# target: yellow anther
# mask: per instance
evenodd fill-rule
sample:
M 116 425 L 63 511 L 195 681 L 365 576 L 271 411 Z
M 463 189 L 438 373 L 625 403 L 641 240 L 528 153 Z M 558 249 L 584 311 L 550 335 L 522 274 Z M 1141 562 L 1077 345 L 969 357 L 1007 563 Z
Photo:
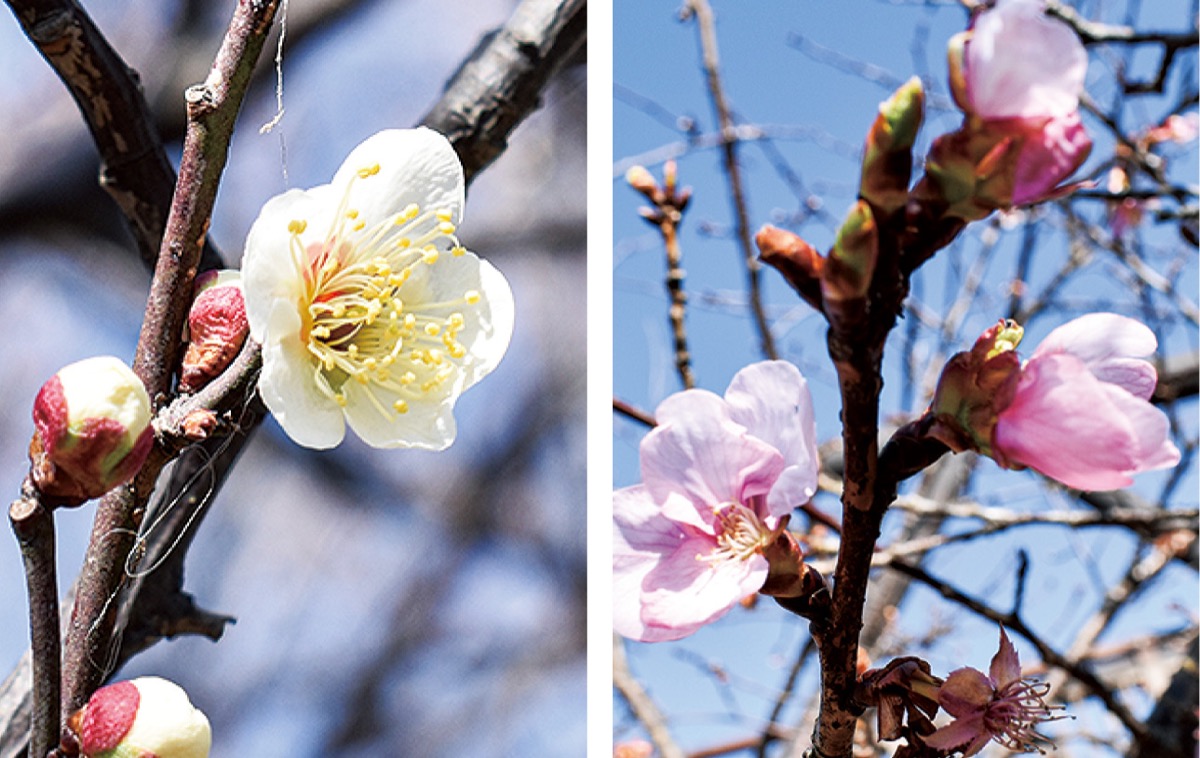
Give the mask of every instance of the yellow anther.
M 402 217 L 406 221 L 410 221 L 416 218 L 420 213 L 420 209 L 418 205 L 414 203 L 407 205 L 402 212 Z
M 463 314 L 455 312 L 450 315 L 447 319 L 447 324 L 448 328 L 456 330 L 462 328 L 465 324 L 465 319 Z
M 405 314 L 404 321 L 405 327 L 410 328 L 414 327 L 416 323 L 416 318 L 414 314 L 410 313 Z
M 480 302 L 481 298 L 479 291 L 475 290 L 469 290 L 464 293 L 464 299 L 470 304 L 476 304 Z
M 452 256 L 457 257 L 461 257 L 467 252 L 466 248 L 460 245 L 455 245 L 451 250 Z
M 411 239 L 406 237 L 401 237 L 396 242 L 396 247 L 399 249 L 403 249 L 407 248 L 411 246 Z
M 318 339 L 327 339 L 330 335 L 330 330 L 324 326 L 316 326 L 311 331 L 312 336 Z
M 383 357 L 380 361 L 380 365 L 383 367 L 389 367 L 394 364 L 395 360 L 395 355 L 389 354 Z
M 334 394 L 333 399 L 339 406 L 343 407 L 347 407 L 347 399 L 344 394 L 339 392 Z
M 448 222 L 452 221 L 452 214 L 450 210 L 446 209 L 442 209 L 437 211 L 435 215 L 438 220 L 444 222 Z
M 347 349 L 348 354 L 352 359 L 356 359 L 358 354 L 358 345 L 351 343 Z
M 439 258 L 439 252 L 435 249 L 426 249 L 422 256 L 422 261 L 429 265 L 435 264 Z
M 293 234 L 301 234 L 307 229 L 307 222 L 304 220 L 291 220 L 288 225 L 288 231 Z
M 351 219 L 356 219 L 359 215 L 359 211 L 356 209 L 348 209 L 345 214 L 346 218 Z
M 446 235 L 450 235 L 455 234 L 456 228 L 452 222 L 444 221 L 437 226 L 439 233 Z
M 365 228 L 365 222 L 361 221 L 357 221 L 352 227 L 353 231 L 360 231 Z
M 371 370 L 375 369 L 377 365 L 377 360 L 373 357 L 368 357 L 363 360 L 363 365 L 366 369 Z
M 460 344 L 455 343 L 455 344 L 448 346 L 448 352 L 453 358 L 460 359 L 464 357 L 466 353 L 465 348 Z
M 323 366 L 325 371 L 332 371 L 335 367 L 336 364 L 334 360 L 331 356 L 326 356 L 322 361 Z
M 425 333 L 429 336 L 433 337 L 438 335 L 441 331 L 440 327 L 435 323 L 428 323 L 424 328 Z
M 357 174 L 359 177 L 364 179 L 377 174 L 380 170 L 380 165 L 378 163 L 358 169 Z
M 398 400 L 393 403 L 393 408 L 396 412 L 400 414 L 404 414 L 408 412 L 408 405 L 406 401 L 402 400 Z
M 429 360 L 432 365 L 440 365 L 444 361 L 443 352 L 437 349 L 432 349 L 428 351 Z
M 403 385 L 407 385 L 411 384 L 415 381 L 417 377 L 413 372 L 409 371 L 404 374 L 400 377 L 399 382 Z
M 355 380 L 361 385 L 367 385 L 369 382 L 369 376 L 364 372 L 359 372 L 354 375 Z

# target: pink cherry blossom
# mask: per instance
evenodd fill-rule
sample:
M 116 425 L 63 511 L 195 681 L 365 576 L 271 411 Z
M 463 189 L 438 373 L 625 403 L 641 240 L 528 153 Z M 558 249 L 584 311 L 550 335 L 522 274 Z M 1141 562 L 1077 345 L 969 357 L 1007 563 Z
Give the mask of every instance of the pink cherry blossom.
M 1087 69 L 1087 54 L 1077 35 L 1064 22 L 1045 16 L 1043 0 L 999 0 L 995 7 L 979 16 L 964 49 L 964 71 L 967 106 L 970 112 L 986 120 L 1017 119 L 1036 120 L 1065 117 L 1076 112 Z
M 1134 473 L 1173 466 L 1180 461 L 1180 453 L 1170 439 L 1168 417 L 1148 401 L 1158 379 L 1153 365 L 1140 358 L 1154 353 L 1158 342 L 1148 327 L 1132 319 L 1107 312 L 1082 316 L 1052 331 L 1023 366 L 1013 401 L 1000 412 L 993 436 L 993 458 L 1006 467 L 1028 466 L 1071 487 L 1084 490 L 1110 490 L 1130 485 Z
M 739 371 L 723 397 L 704 390 L 689 390 L 667 397 L 656 410 L 658 426 L 645 437 L 640 448 L 642 484 L 614 491 L 614 627 L 621 635 L 643 641 L 677 640 L 725 614 L 735 603 L 761 589 L 769 574 L 769 562 L 763 552 L 780 538 L 792 509 L 809 501 L 816 491 L 818 463 L 813 408 L 805 379 L 793 365 L 780 361 L 758 362 Z
M 1056 187 L 1084 163 L 1092 145 L 1077 112 L 1087 70 L 1087 54 L 1077 35 L 1062 21 L 1045 16 L 1043 0 L 1000 0 L 993 9 L 980 15 L 964 42 L 959 65 L 952 51 L 952 69 L 961 65 L 961 70 L 952 76 L 956 98 L 967 113 L 986 123 L 985 129 L 997 139 L 1013 139 L 1015 158 L 1011 205 L 1026 205 L 1058 195 Z
M 1041 751 L 1038 743 L 1048 743 L 1047 739 L 1035 730 L 1040 722 L 1056 720 L 1063 717 L 1054 713 L 1057 708 L 1045 704 L 1044 697 L 1050 685 L 1030 679 L 1022 679 L 1019 660 L 1015 649 L 1001 627 L 999 648 L 991 662 L 988 675 L 968 666 L 952 672 L 938 690 L 938 704 L 954 717 L 954 721 L 922 739 L 927 745 L 943 750 L 961 751 L 964 756 L 976 755 L 990 739 L 1015 752 Z

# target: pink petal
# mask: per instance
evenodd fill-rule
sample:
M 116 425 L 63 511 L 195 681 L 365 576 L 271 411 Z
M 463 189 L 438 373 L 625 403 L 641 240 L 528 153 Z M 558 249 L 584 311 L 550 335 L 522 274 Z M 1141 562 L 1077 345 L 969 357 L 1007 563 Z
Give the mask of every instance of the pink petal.
M 1075 356 L 1060 354 L 1030 360 L 1023 371 L 1013 402 L 1000 414 L 994 434 L 994 447 L 1008 463 L 1029 466 L 1069 486 L 1085 489 L 1111 489 L 1126 486 L 1132 481 L 1126 473 L 1134 467 L 1134 459 L 1128 447 L 1134 436 L 1132 428 L 1114 405 L 1105 385 L 1091 375 Z
M 1032 358 L 1024 369 L 1014 401 L 1000 414 L 994 435 L 994 447 L 1001 461 L 1029 466 L 1069 486 L 1086 490 L 1109 490 L 1130 485 L 1132 473 L 1175 464 L 1177 451 L 1167 438 L 1167 425 L 1164 413 L 1116 386 L 1100 382 L 1074 355 L 1058 354 Z
M 709 391 L 690 390 L 667 397 L 655 411 L 660 424 L 644 438 L 640 450 L 643 482 L 655 500 L 664 501 L 670 493 L 681 493 L 710 515 L 711 507 L 727 502 L 747 502 L 752 497 L 768 493 L 784 467 L 782 456 L 771 446 L 747 434 L 744 428 L 730 418 L 729 407 L 724 400 Z
M 1157 340 L 1149 328 L 1137 320 L 1112 313 L 1090 313 L 1072 320 L 1054 329 L 1041 343 L 1031 357 L 1062 352 L 1073 354 L 1090 367 L 1113 358 L 1136 357 L 1152 355 L 1157 348 Z
M 1044 122 L 1038 121 L 1023 139 L 1018 156 L 1011 201 L 1013 205 L 1026 205 L 1044 200 L 1056 195 L 1055 191 L 1060 183 L 1070 177 L 1089 155 L 1092 143 L 1076 111 L 1066 115 L 1052 118 Z
M 1002 689 L 1012 682 L 1021 678 L 1021 670 L 1019 660 L 1016 650 L 1007 636 L 1004 630 L 1001 626 L 999 647 L 990 664 L 990 677 L 994 684 L 996 689 Z
M 806 380 L 794 365 L 785 361 L 763 361 L 743 368 L 735 376 L 725 394 L 732 419 L 746 428 L 751 435 L 775 447 L 782 455 L 786 467 L 772 489 L 767 502 L 770 515 L 782 516 L 809 501 L 816 492 L 819 463 L 813 407 Z
M 646 576 L 667 556 L 674 552 L 685 539 L 685 527 L 665 517 L 643 486 L 638 485 L 613 492 L 613 626 L 615 631 L 626 637 L 643 641 L 678 638 L 664 635 L 664 630 L 651 627 L 642 620 L 643 592 Z
M 767 562 L 761 555 L 755 555 L 744 561 L 709 561 L 715 543 L 703 536 L 687 540 L 649 572 L 644 581 L 642 619 L 647 624 L 680 630 L 680 638 L 727 613 L 740 600 L 761 588 L 768 574 Z
M 1157 381 L 1157 375 L 1152 364 L 1137 358 L 1153 354 L 1157 346 L 1157 341 L 1152 331 L 1142 323 L 1130 318 L 1110 313 L 1093 313 L 1075 319 L 1053 330 L 1034 352 L 1033 357 L 1062 352 L 1078 356 L 1098 379 L 1121 387 L 1142 399 L 1148 399 Z
M 991 736 L 986 730 L 981 715 L 965 719 L 956 719 L 949 724 L 938 729 L 933 734 L 922 738 L 926 745 L 945 751 L 955 750 L 962 751 L 964 756 L 970 756 L 978 753 L 989 740 Z
M 994 9 L 979 16 L 965 51 L 965 72 L 968 92 L 974 113 L 986 119 L 1061 117 L 1076 110 L 1087 70 L 1087 55 L 1077 35 L 1062 21 L 1045 17 L 1041 0 L 1001 0 Z
M 983 713 L 995 692 L 994 682 L 981 672 L 973 668 L 965 667 L 952 671 L 939 690 L 938 703 L 951 715 L 962 718 Z

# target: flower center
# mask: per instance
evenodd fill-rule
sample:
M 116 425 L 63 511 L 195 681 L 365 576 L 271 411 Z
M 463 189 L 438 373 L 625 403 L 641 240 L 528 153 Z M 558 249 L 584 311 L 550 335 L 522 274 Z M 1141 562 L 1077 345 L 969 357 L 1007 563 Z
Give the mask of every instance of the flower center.
M 299 304 L 303 323 L 301 336 L 312 359 L 317 387 L 340 406 L 347 406 L 347 383 L 355 382 L 374 407 L 389 420 L 408 412 L 410 400 L 441 400 L 454 390 L 467 349 L 457 338 L 467 323 L 463 312 L 480 302 L 481 293 L 471 289 L 448 301 L 436 301 L 426 281 L 433 275 L 420 267 L 437 267 L 445 251 L 455 258 L 466 252 L 457 239 L 449 210 L 423 209 L 415 204 L 367 229 L 349 202 L 351 186 L 378 173 L 379 166 L 363 167 L 348 184 L 326 240 L 306 245 L 301 239 L 308 222 L 300 218 L 289 223 L 292 256 L 298 270 L 303 272 L 305 287 Z
M 1020 752 L 1032 751 L 1045 752 L 1038 743 L 1049 743 L 1048 739 L 1035 730 L 1038 723 L 1063 719 L 1065 715 L 1054 713 L 1061 708 L 1047 705 L 1044 698 L 1050 687 L 1048 683 L 1025 679 L 1020 679 L 1010 683 L 995 694 L 986 709 L 984 717 L 985 726 L 997 742 L 1008 749 Z
M 753 508 L 738 502 L 726 502 L 715 508 L 717 549 L 704 558 L 714 561 L 724 561 L 729 560 L 744 561 L 774 542 L 784 528 L 784 524 L 779 524 L 774 530 L 768 527 Z

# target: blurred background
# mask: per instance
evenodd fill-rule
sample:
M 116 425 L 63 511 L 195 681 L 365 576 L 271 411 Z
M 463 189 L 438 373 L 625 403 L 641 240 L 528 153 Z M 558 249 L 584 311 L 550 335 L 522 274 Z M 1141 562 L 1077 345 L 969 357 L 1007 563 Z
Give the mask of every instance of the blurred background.
M 1086 312 L 1115 311 L 1149 324 L 1159 338 L 1159 377 L 1174 377 L 1177 392 L 1155 400 L 1168 416 L 1184 461 L 1173 470 L 1142 474 L 1129 490 L 1080 497 L 1031 471 L 1009 472 L 971 454 L 949 456 L 908 483 L 885 521 L 880 545 L 918 565 L 931 578 L 1001 614 L 1015 611 L 1039 641 L 1099 677 L 1133 722 L 1151 720 L 1175 675 L 1192 689 L 1175 701 L 1194 716 L 1198 599 L 1196 571 L 1198 268 L 1196 241 L 1197 187 L 1197 3 L 1193 0 L 1082 0 L 1056 3 L 1110 38 L 1088 41 L 1089 63 L 1083 119 L 1096 147 L 1076 177 L 1096 184 L 1071 198 L 978 221 L 919 271 L 885 356 L 881 423 L 885 434 L 924 411 L 944 362 L 999 318 L 1015 317 L 1027 328 L 1021 354 L 1027 357 L 1050 330 Z M 912 75 L 921 76 L 927 95 L 926 119 L 915 149 L 918 167 L 932 139 L 962 123 L 947 86 L 946 43 L 968 25 L 970 2 L 955 0 L 760 0 L 711 0 L 722 89 L 732 115 L 750 235 L 766 222 L 793 230 L 824 253 L 857 193 L 861 144 L 882 100 Z M 623 180 L 630 166 L 645 165 L 660 181 L 665 160 L 677 160 L 680 185 L 694 189 L 680 229 L 688 346 L 697 386 L 721 394 L 739 368 L 765 357 L 751 311 L 730 183 L 702 54 L 695 2 L 661 3 L 616 0 L 614 23 L 614 393 L 645 413 L 682 386 L 675 368 L 662 237 L 637 214 L 646 201 Z M 631 676 L 658 711 L 674 755 L 800 756 L 809 743 L 820 674 L 806 623 L 764 598 L 675 643 L 622 643 Z M 942 676 L 963 665 L 985 670 L 997 647 L 998 626 L 928 585 L 882 567 L 873 573 L 862 643 L 878 666 L 899 655 L 920 655 Z M 771 269 L 761 271 L 762 305 L 780 357 L 799 365 L 813 394 L 826 480 L 814 504 L 832 519 L 840 519 L 840 397 L 825 342 L 826 322 Z M 1091 690 L 1043 663 L 1031 641 L 1010 631 L 1028 673 L 1046 676 L 1074 718 L 1045 726 L 1063 756 L 1139 755 L 1129 728 Z M 614 488 L 639 482 L 638 449 L 646 424 L 617 413 L 613 436 Z M 1116 506 L 1131 507 L 1145 519 L 1191 514 L 1150 529 L 1062 526 L 1063 519 L 1095 517 Z M 614 694 L 614 741 L 637 753 L 648 734 L 624 687 Z M 838 537 L 796 513 L 790 526 L 808 540 L 811 559 L 829 577 Z M 1193 127 L 1148 147 L 1138 143 L 1172 114 Z M 1108 184 L 1116 168 L 1125 171 L 1134 188 L 1124 225 L 1115 223 L 1126 197 Z M 859 755 L 888 756 L 898 743 L 874 742 L 867 724 Z M 1003 514 L 1032 523 L 999 528 L 980 516 Z M 1192 735 L 1192 727 L 1151 721 L 1151 730 Z M 993 744 L 984 755 L 1009 754 Z
M 121 678 L 153 673 L 179 682 L 214 723 L 213 756 L 580 755 L 585 741 L 584 369 L 585 365 L 585 65 L 566 66 L 545 93 L 543 105 L 511 135 L 510 148 L 470 186 L 460 239 L 503 271 L 514 289 L 518 315 L 512 345 L 500 368 L 460 400 L 458 441 L 445 453 L 373 450 L 352 437 L 332 452 L 296 447 L 270 420 L 256 433 L 198 531 L 187 561 L 185 587 L 202 607 L 238 618 L 219 643 L 191 637 L 161 643 L 125 666 Z M 97 186 L 96 152 L 70 97 L 7 12 L 0 14 L 0 319 L 0 386 L 11 402 L 0 408 L 0 486 L 15 496 L 25 472 L 32 397 L 61 365 L 96 354 L 133 355 L 149 280 L 112 200 Z M 350 149 L 380 128 L 412 126 L 429 110 L 462 60 L 513 12 L 511 0 L 317 0 L 291 3 L 283 62 L 283 118 L 269 134 L 258 130 L 276 116 L 275 36 L 271 38 L 240 117 L 209 233 L 228 263 L 237 265 L 246 233 L 264 201 L 288 188 L 326 183 Z M 137 70 L 175 161 L 183 128 L 183 89 L 204 79 L 235 4 L 187 0 L 94 0 L 85 7 L 129 65 Z M 0 663 L 7 670 L 27 646 L 26 600 L 18 550 L 13 540 L 0 553 Z M 64 588 L 78 571 L 90 527 L 93 505 L 58 516 L 60 579 Z

